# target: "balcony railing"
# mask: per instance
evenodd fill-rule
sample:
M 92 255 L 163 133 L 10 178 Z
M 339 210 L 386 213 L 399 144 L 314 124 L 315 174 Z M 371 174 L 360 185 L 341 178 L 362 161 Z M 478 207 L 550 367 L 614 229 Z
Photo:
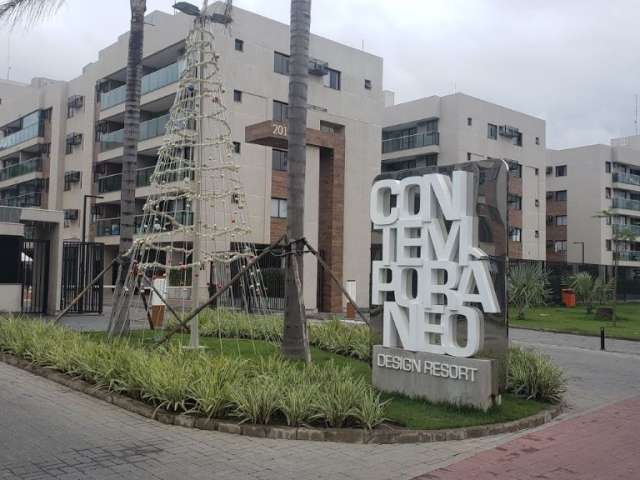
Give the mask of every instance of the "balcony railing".
M 139 141 L 164 135 L 166 124 L 170 117 L 170 113 L 165 115 L 146 121 L 140 123 Z M 102 152 L 122 146 L 124 139 L 124 128 L 113 132 L 101 134 L 100 139 L 100 151 Z
M 176 62 L 142 77 L 141 95 L 151 92 L 178 81 L 182 67 L 182 63 Z M 100 109 L 103 110 L 125 102 L 126 96 L 126 84 L 121 86 L 100 95 Z
M 135 234 L 140 234 L 144 232 L 153 233 L 159 233 L 171 231 L 173 227 L 171 223 L 166 220 L 159 218 L 152 227 L 143 227 L 144 214 L 140 214 L 135 216 Z M 120 235 L 120 217 L 101 219 L 95 221 L 96 229 L 96 236 L 116 236 Z M 184 210 L 171 213 L 178 223 L 184 225 L 193 225 L 193 211 Z
M 621 198 L 618 197 L 613 199 L 613 205 L 612 203 L 613 208 L 625 209 L 632 210 L 636 210 L 640 211 L 640 200 L 636 200 Z
M 10 148 L 16 145 L 36 137 L 40 136 L 40 123 L 34 123 L 34 124 L 15 132 L 0 139 L 0 150 Z
M 640 251 L 623 251 L 615 253 L 619 261 L 625 261 L 640 262 Z
M 629 174 L 621 173 L 613 173 L 613 181 L 633 185 L 640 186 L 640 175 Z
M 23 175 L 33 172 L 42 172 L 42 158 L 34 158 L 21 163 L 15 164 L 0 170 L 0 181 L 6 180 L 12 178 Z
M 23 208 L 34 207 L 41 207 L 41 192 L 33 192 L 25 194 L 12 197 L 7 197 L 0 199 L 0 205 L 4 206 L 19 207 Z
M 439 145 L 439 132 L 425 132 L 418 134 L 383 140 L 382 145 L 382 153 L 389 153 L 397 151 L 435 145 Z
M 614 224 L 613 227 L 613 232 L 617 234 L 619 234 L 627 231 L 637 236 L 640 236 L 640 225 L 622 224 Z
M 109 175 L 100 177 L 97 179 L 98 193 L 107 193 L 121 190 L 122 180 L 122 173 Z M 136 187 L 144 187 L 150 185 L 150 178 L 156 166 L 151 166 L 136 170 Z

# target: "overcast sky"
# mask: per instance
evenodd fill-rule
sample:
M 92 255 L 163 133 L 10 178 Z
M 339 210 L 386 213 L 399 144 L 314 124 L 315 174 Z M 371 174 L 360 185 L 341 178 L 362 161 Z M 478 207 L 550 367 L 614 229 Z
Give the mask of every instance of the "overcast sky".
M 635 133 L 635 95 L 640 92 L 640 28 L 640 2 L 635 0 L 442 0 L 312 0 L 312 32 L 367 51 L 385 58 L 384 88 L 395 91 L 397 102 L 435 94 L 444 95 L 458 90 L 547 120 L 547 145 L 553 148 L 608 142 L 610 138 Z M 26 81 L 37 75 L 67 80 L 80 75 L 82 66 L 97 59 L 97 51 L 113 42 L 129 25 L 129 0 L 68 0 L 56 16 L 26 31 L 19 27 L 9 34 L 6 29 L 0 33 L 0 75 L 6 78 L 10 51 L 10 80 Z M 235 0 L 234 5 L 289 23 L 289 0 Z M 173 0 L 147 0 L 148 10 L 172 11 Z

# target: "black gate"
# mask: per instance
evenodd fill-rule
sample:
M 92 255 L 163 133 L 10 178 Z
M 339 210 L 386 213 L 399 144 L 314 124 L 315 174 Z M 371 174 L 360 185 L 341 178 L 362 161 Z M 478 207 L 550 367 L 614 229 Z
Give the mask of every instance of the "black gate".
M 104 244 L 88 242 L 63 242 L 63 251 L 62 291 L 61 300 L 61 309 L 66 308 L 104 268 Z M 78 302 L 74 304 L 70 311 L 77 313 L 102 313 L 103 307 L 103 278 L 100 278 L 83 296 Z
M 45 240 L 24 240 L 22 243 L 20 265 L 21 265 L 20 272 L 22 288 L 21 297 L 21 311 L 24 313 L 35 314 L 47 314 L 47 306 L 49 278 L 49 241 Z

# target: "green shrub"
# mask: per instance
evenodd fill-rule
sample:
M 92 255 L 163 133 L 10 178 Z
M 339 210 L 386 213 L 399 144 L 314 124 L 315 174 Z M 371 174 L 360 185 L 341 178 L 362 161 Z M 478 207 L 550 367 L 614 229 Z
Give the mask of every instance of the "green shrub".
M 277 410 L 279 402 L 279 385 L 271 378 L 267 376 L 258 376 L 234 384 L 231 388 L 231 401 L 234 407 L 232 414 L 243 422 L 249 422 L 255 424 L 270 424 L 273 415 Z
M 525 398 L 554 403 L 560 402 L 567 388 L 567 381 L 562 370 L 547 356 L 538 352 L 516 348 L 512 348 L 509 353 L 507 383 L 507 390 L 517 395 Z
M 238 358 L 231 359 L 227 357 L 215 357 L 211 359 L 201 359 L 196 365 L 195 381 L 189 387 L 188 394 L 193 398 L 195 405 L 192 411 L 208 418 L 220 418 L 226 415 L 231 405 L 230 401 L 231 395 L 229 387 L 241 379 L 242 371 L 246 368 L 247 362 Z

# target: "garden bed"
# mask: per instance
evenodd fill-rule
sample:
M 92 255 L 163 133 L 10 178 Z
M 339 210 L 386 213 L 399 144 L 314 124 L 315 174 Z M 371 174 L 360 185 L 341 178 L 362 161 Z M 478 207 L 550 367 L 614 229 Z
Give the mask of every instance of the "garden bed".
M 184 350 L 178 345 L 187 340 L 177 335 L 166 350 L 150 350 L 151 332 L 133 334 L 122 341 L 106 342 L 102 334 L 82 334 L 39 322 L 13 319 L 0 319 L 0 348 L 14 357 L 62 377 L 72 377 L 91 386 L 92 391 L 111 398 L 127 397 L 168 422 L 223 430 L 235 424 L 234 432 L 262 436 L 283 435 L 287 438 L 305 436 L 308 431 L 327 432 L 316 439 L 335 440 L 335 430 L 359 431 L 356 441 L 391 441 L 390 432 L 395 432 L 392 437 L 407 435 L 408 429 L 449 430 L 470 427 L 470 432 L 444 434 L 454 438 L 494 433 L 504 428 L 518 429 L 550 419 L 549 404 L 508 395 L 503 395 L 503 405 L 483 412 L 472 409 L 433 404 L 396 395 L 381 395 L 370 385 L 370 367 L 366 361 L 354 357 L 357 349 L 349 348 L 341 355 L 313 348 L 313 364 L 308 366 L 278 358 L 276 344 L 261 340 L 223 338 L 218 329 L 218 337 L 203 338 L 203 342 L 208 348 L 201 352 Z M 339 326 L 311 335 L 317 345 L 323 337 L 326 349 L 345 342 Z M 443 439 L 441 435 L 422 432 L 410 438 Z M 352 339 L 363 332 L 348 332 Z M 329 341 L 333 337 L 342 337 L 340 341 Z M 493 424 L 495 428 L 479 427 Z

